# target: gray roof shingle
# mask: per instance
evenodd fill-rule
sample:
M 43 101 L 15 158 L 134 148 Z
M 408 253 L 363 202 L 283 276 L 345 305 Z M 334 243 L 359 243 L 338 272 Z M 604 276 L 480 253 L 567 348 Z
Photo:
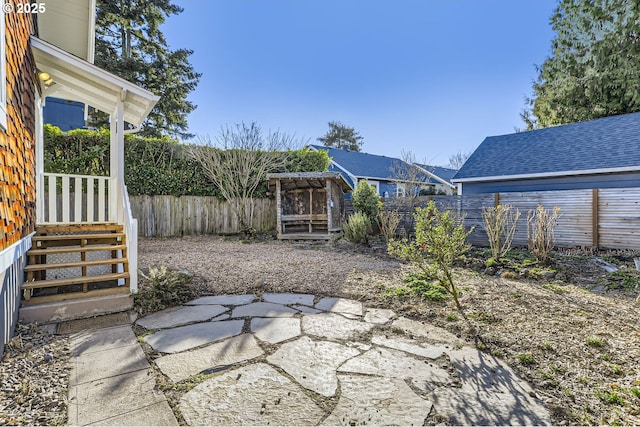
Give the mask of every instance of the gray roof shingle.
M 640 171 L 640 113 L 632 113 L 548 128 L 499 136 L 487 137 L 475 151 L 455 176 L 453 180 L 487 177 L 566 172 L 585 170 L 620 168 L 637 166 Z
M 329 156 L 336 163 L 357 177 L 364 177 L 375 178 L 383 180 L 394 180 L 394 165 L 404 163 L 401 159 L 359 152 L 316 145 L 310 145 L 315 149 L 327 151 Z

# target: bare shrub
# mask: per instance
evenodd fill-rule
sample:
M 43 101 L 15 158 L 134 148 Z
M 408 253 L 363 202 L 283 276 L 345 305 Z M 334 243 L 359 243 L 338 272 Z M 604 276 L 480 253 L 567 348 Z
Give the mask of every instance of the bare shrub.
M 519 210 L 509 205 L 499 205 L 495 207 L 482 209 L 482 215 L 485 229 L 492 252 L 492 258 L 496 261 L 504 257 L 511 247 L 515 233 L 518 221 L 521 215 Z
M 555 242 L 555 227 L 560 214 L 560 208 L 555 206 L 552 212 L 545 209 L 542 205 L 538 205 L 535 211 L 529 211 L 527 219 L 527 229 L 528 247 L 540 264 L 544 266 L 549 265 L 551 260 L 550 254 Z
M 400 213 L 396 210 L 387 211 L 381 210 L 378 215 L 378 223 L 380 230 L 381 234 L 387 239 L 387 241 L 395 237 L 396 231 L 400 223 L 402 217 Z

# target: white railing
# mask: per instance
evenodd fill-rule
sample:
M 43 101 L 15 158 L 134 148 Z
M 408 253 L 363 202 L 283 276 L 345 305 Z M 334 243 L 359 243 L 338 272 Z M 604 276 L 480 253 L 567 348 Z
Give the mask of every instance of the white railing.
M 43 173 L 40 188 L 46 190 L 38 200 L 39 222 L 54 223 L 85 223 L 114 221 L 115 212 L 112 212 L 114 206 L 109 199 L 113 192 L 109 189 L 109 177 L 101 176 L 74 175 L 51 173 Z
M 129 198 L 126 186 L 123 181 L 120 187 L 122 194 L 121 200 L 123 201 L 120 221 L 124 226 L 125 237 L 126 239 L 130 286 L 130 292 L 133 293 L 137 292 L 138 277 L 137 260 L 138 238 L 138 225 L 137 220 L 133 217 Z

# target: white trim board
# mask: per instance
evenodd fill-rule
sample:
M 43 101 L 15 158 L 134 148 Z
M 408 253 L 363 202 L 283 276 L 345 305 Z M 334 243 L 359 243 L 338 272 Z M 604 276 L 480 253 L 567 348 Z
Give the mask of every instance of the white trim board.
M 631 167 L 610 168 L 592 169 L 568 171 L 549 172 L 528 174 L 505 175 L 469 178 L 465 178 L 453 179 L 452 182 L 456 183 L 473 182 L 496 181 L 544 178 L 559 177 L 584 175 L 616 173 L 633 172 L 640 172 L 640 166 L 629 166 Z
M 4 272 L 10 267 L 19 259 L 26 254 L 28 250 L 32 248 L 32 238 L 35 232 L 23 238 L 0 252 L 0 272 Z

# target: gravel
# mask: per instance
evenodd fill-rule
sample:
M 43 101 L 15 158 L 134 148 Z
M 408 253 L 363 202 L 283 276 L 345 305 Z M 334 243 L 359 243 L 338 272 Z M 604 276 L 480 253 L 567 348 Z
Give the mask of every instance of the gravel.
M 139 245 L 139 267 L 143 270 L 164 265 L 171 269 L 186 270 L 195 275 L 195 287 L 201 295 L 283 292 L 310 293 L 321 296 L 349 297 L 366 302 L 369 307 L 390 308 L 402 315 L 440 326 L 507 361 L 514 370 L 531 384 L 537 394 L 551 409 L 553 423 L 559 425 L 640 424 L 640 334 L 639 330 L 640 306 L 634 297 L 614 292 L 594 292 L 589 290 L 602 281 L 604 273 L 582 256 L 556 255 L 556 260 L 564 266 L 564 282 L 557 282 L 507 279 L 488 276 L 466 269 L 456 272 L 465 314 L 458 313 L 451 302 L 431 302 L 409 296 L 401 297 L 387 290 L 404 285 L 402 277 L 410 271 L 408 267 L 386 257 L 384 250 L 356 247 L 345 242 L 325 243 L 272 241 L 245 243 L 236 239 L 210 236 L 177 238 L 141 238 Z M 0 364 L 0 424 L 18 425 L 37 424 L 62 424 L 66 422 L 69 346 L 66 336 L 55 336 L 34 328 L 19 326 L 16 336 L 7 347 L 5 359 Z M 54 358 L 45 363 L 47 353 Z
M 4 358 L 0 364 L 0 425 L 64 425 L 67 420 L 67 403 L 69 374 L 71 367 L 69 361 L 70 354 L 68 337 L 53 335 L 33 325 L 17 324 L 15 337 L 6 345 Z

